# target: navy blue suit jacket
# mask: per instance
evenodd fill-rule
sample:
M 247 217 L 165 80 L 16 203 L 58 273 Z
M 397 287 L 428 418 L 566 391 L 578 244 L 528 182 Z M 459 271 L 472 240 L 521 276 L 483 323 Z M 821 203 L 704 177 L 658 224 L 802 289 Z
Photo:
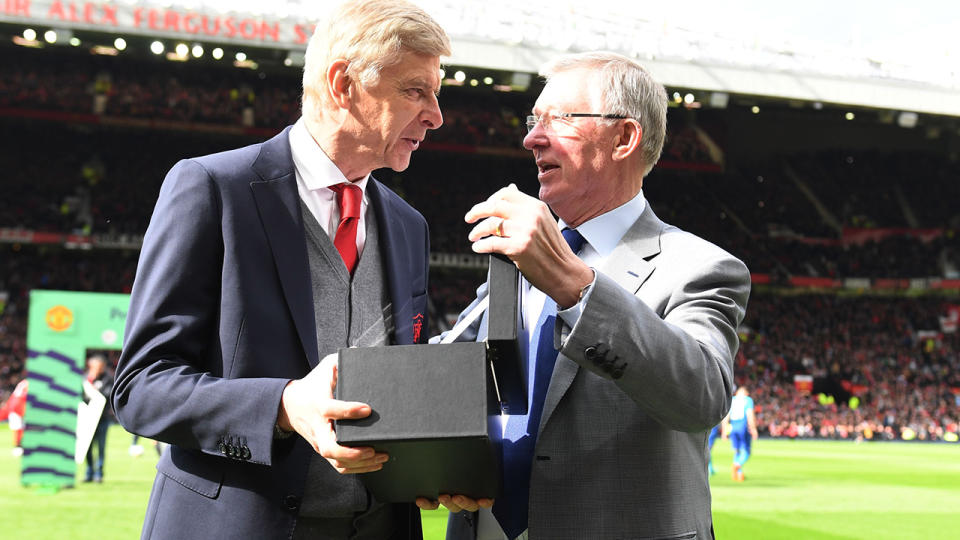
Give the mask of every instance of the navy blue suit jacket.
M 143 530 L 144 538 L 289 538 L 295 524 L 312 449 L 300 436 L 274 441 L 273 433 L 282 391 L 289 380 L 305 376 L 328 351 L 318 351 L 310 272 L 288 129 L 264 143 L 177 163 L 166 176 L 144 240 L 127 319 L 125 339 L 112 398 L 118 420 L 128 431 L 172 444 L 161 459 Z M 396 344 L 410 344 L 426 335 L 426 298 L 429 252 L 428 228 L 423 216 L 373 178 L 366 189 L 377 219 L 381 250 L 394 319 Z M 404 537 L 421 537 L 419 513 L 413 505 L 404 505 L 399 513 L 407 517 Z

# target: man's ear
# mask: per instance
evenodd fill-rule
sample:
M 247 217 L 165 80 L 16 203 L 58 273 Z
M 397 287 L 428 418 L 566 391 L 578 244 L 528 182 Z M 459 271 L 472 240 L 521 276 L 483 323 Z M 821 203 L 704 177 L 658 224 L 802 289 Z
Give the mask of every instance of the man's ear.
M 631 118 L 622 120 L 621 128 L 617 131 L 614 142 L 613 154 L 612 156 L 615 161 L 626 159 L 632 155 L 638 148 L 642 139 L 642 128 L 638 121 Z
M 327 89 L 331 102 L 340 108 L 344 109 L 349 108 L 350 96 L 352 81 L 347 72 L 349 61 L 342 59 L 337 59 L 331 63 L 327 70 L 326 75 Z

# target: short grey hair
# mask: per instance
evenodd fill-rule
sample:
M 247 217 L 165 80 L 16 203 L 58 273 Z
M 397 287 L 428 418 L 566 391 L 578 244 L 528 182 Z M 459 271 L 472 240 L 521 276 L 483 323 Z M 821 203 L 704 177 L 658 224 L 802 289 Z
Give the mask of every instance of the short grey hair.
M 329 11 L 317 25 L 306 50 L 303 80 L 303 114 L 314 114 L 326 98 L 326 70 L 334 60 L 343 59 L 349 62 L 347 73 L 363 86 L 368 87 L 378 82 L 381 70 L 400 61 L 403 53 L 409 51 L 437 57 L 451 55 L 449 37 L 436 21 L 422 9 L 404 0 L 351 0 L 342 3 Z
M 592 78 L 600 85 L 603 113 L 615 114 L 637 119 L 643 129 L 640 150 L 644 167 L 643 177 L 649 173 L 660 158 L 665 141 L 668 100 L 665 88 L 653 78 L 643 66 L 628 57 L 613 52 L 600 51 L 564 55 L 544 65 L 539 72 L 548 82 L 554 74 L 579 69 L 593 70 Z

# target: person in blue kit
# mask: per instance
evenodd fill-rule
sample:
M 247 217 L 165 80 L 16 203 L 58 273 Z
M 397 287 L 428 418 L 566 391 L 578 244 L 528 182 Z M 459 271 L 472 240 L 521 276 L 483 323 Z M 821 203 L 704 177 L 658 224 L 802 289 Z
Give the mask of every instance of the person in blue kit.
M 708 436 L 708 471 L 711 476 L 716 474 L 716 470 L 713 464 L 712 459 L 712 449 L 714 445 L 716 440 L 720 435 L 721 430 L 721 426 L 717 425 L 712 428 Z
M 751 442 L 758 437 L 753 399 L 749 395 L 748 389 L 744 386 L 740 386 L 734 395 L 728 416 L 724 419 L 722 431 L 724 439 L 730 438 L 734 453 L 732 469 L 733 480 L 737 482 L 744 482 L 744 477 L 743 467 L 751 454 Z

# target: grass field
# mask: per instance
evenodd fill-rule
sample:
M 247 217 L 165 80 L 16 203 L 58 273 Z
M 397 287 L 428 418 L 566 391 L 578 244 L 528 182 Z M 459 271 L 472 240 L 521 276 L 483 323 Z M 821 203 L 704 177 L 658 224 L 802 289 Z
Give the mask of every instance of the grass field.
M 739 485 L 730 480 L 729 467 L 731 455 L 727 441 L 718 441 L 714 454 L 719 473 L 713 477 L 714 519 L 718 539 L 952 539 L 960 537 L 960 444 L 878 443 L 760 440 L 746 469 L 747 481 Z M 5 423 L 0 425 L 0 515 L 3 519 L 0 537 L 6 540 L 68 539 L 73 540 L 137 539 L 157 460 L 149 445 L 144 455 L 135 459 L 126 453 L 131 437 L 116 425 L 110 429 L 104 484 L 77 483 L 77 487 L 46 495 L 19 485 L 19 459 L 10 456 L 11 436 Z M 447 514 L 438 511 L 423 513 L 426 540 L 442 539 Z

